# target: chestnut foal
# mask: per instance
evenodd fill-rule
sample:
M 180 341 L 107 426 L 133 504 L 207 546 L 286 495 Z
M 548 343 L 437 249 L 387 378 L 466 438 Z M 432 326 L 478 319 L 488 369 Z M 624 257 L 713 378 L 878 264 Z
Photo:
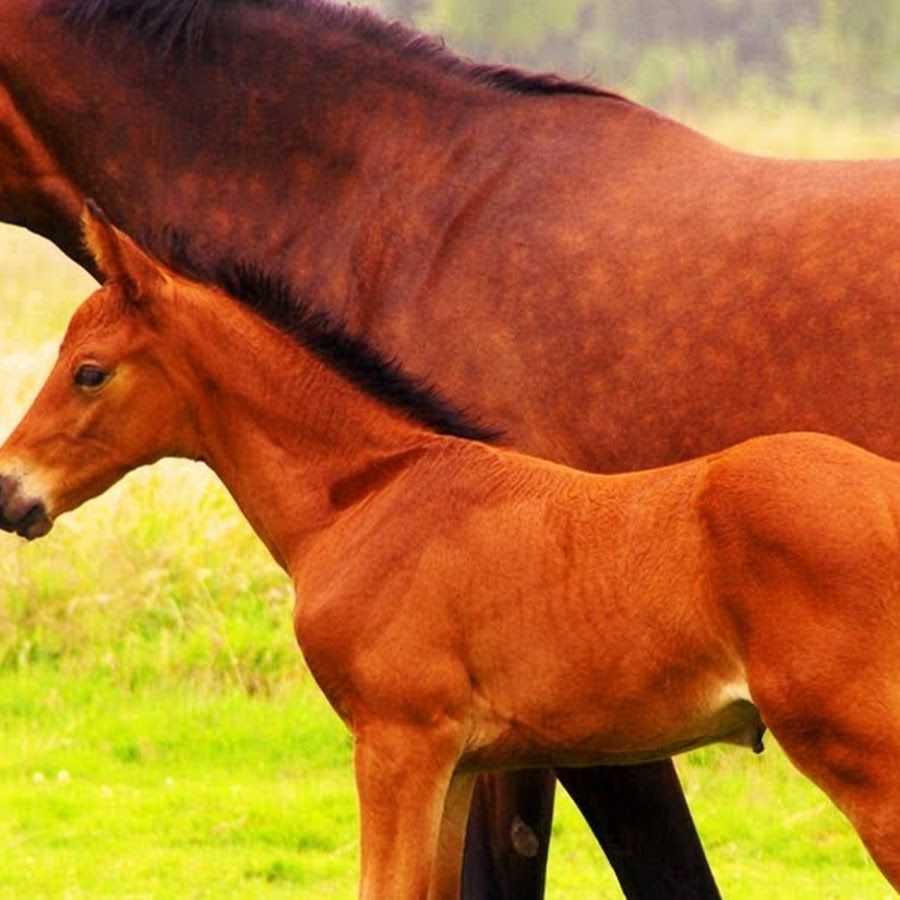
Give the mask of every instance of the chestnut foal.
M 55 517 L 103 491 L 130 469 L 170 454 L 204 460 L 217 472 L 273 555 L 294 579 L 296 637 L 314 676 L 354 736 L 361 825 L 361 898 L 457 898 L 462 844 L 474 773 L 490 768 L 629 763 L 657 759 L 717 740 L 759 749 L 767 725 L 798 768 L 822 787 L 849 818 L 893 887 L 900 888 L 900 678 L 900 466 L 826 435 L 791 434 L 758 439 L 673 467 L 617 476 L 590 475 L 422 426 L 403 399 L 377 399 L 321 361 L 301 340 L 264 319 L 278 316 L 260 298 L 238 300 L 168 270 L 99 216 L 86 214 L 88 244 L 109 281 L 83 304 L 72 319 L 55 367 L 28 413 L 0 450 L 2 527 L 32 539 L 48 532 Z

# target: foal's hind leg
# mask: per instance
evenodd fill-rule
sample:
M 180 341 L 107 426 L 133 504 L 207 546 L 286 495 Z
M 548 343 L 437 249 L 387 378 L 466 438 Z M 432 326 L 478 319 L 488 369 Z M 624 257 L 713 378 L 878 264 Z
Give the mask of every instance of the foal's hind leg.
M 833 716 L 822 714 L 783 721 L 767 720 L 772 732 L 794 764 L 821 788 L 846 815 L 880 869 L 894 888 L 900 892 L 900 724 L 895 707 L 885 706 L 878 717 L 860 715 L 860 710 L 843 710 Z M 853 701 L 848 698 L 843 705 L 852 707 Z

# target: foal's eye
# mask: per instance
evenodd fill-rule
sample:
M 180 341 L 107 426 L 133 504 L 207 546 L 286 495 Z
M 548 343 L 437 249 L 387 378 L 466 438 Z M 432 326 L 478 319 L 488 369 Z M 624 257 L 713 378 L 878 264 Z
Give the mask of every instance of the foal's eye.
M 96 365 L 86 364 L 79 367 L 74 376 L 74 384 L 80 387 L 93 388 L 100 387 L 107 379 L 109 373 L 105 370 Z

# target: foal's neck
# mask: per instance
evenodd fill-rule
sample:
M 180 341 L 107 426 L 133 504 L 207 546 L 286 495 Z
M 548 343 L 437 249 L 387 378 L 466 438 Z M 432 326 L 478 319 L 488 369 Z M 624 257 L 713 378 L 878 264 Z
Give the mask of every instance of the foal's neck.
M 174 335 L 195 335 L 179 352 L 190 355 L 196 393 L 196 452 L 221 478 L 250 522 L 280 564 L 288 570 L 309 539 L 383 483 L 386 476 L 394 477 L 425 448 L 445 439 L 372 398 L 326 366 L 298 342 L 257 317 L 231 299 L 217 294 L 211 302 L 197 303 L 189 313 L 195 320 L 175 327 Z

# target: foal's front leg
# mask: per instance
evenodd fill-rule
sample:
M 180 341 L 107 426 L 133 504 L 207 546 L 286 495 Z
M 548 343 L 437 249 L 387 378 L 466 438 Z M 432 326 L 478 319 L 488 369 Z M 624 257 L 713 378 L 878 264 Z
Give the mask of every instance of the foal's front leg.
M 356 737 L 354 764 L 360 808 L 360 848 L 361 870 L 359 900 L 443 900 L 458 897 L 459 868 L 461 864 L 461 843 L 455 847 L 453 822 L 442 834 L 442 819 L 460 749 L 456 727 L 434 728 L 392 725 L 372 726 Z M 458 859 L 447 867 L 435 868 L 439 843 L 447 839 L 454 847 L 446 847 Z M 452 794 L 467 805 L 468 795 L 466 780 L 456 779 Z M 452 866 L 458 874 L 453 878 Z

